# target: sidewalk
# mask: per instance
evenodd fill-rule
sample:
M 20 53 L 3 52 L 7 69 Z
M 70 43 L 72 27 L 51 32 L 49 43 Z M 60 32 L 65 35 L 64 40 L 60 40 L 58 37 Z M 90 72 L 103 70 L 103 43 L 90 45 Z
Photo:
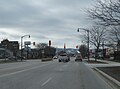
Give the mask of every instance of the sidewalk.
M 120 63 L 107 60 L 98 60 L 100 59 L 96 60 L 104 63 L 98 63 L 100 64 L 96 63 L 92 64 L 94 63 L 87 63 L 86 59 L 83 61 L 85 61 L 87 66 L 88 66 L 94 70 L 106 80 L 106 82 L 107 82 L 113 87 L 115 87 L 115 89 L 120 89 Z M 90 60 L 94 60 L 96 59 L 90 58 Z
M 97 61 L 103 62 L 107 64 L 101 64 L 103 63 L 97 64 L 98 63 L 92 64 L 93 63 L 90 64 L 86 64 L 92 68 L 101 67 L 111 67 L 120 66 L 120 63 L 107 60 L 102 60 L 98 59 Z M 96 60 L 94 58 L 90 58 L 90 60 Z M 87 60 L 86 58 L 85 61 Z

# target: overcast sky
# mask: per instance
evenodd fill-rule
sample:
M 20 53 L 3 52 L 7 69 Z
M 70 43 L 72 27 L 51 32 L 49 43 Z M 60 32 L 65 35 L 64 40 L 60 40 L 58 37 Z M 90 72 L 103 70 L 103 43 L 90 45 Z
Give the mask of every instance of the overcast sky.
M 30 40 L 31 42 L 42 43 L 48 43 L 49 40 L 51 40 L 54 47 L 63 47 L 64 43 L 66 44 L 66 47 L 71 47 L 75 48 L 76 45 L 80 44 L 81 40 L 80 39 L 80 34 L 82 37 L 82 34 L 78 33 L 76 31 L 78 27 L 84 27 L 89 26 L 91 22 L 89 21 L 87 15 L 86 17 L 86 12 L 85 12 L 87 8 L 91 8 L 94 3 L 92 3 L 96 0 L 92 1 L 94 0 L 0 0 L 0 41 L 6 38 L 10 40 L 20 41 L 20 37 L 24 35 L 30 34 L 31 36 L 31 38 L 25 37 L 24 40 Z

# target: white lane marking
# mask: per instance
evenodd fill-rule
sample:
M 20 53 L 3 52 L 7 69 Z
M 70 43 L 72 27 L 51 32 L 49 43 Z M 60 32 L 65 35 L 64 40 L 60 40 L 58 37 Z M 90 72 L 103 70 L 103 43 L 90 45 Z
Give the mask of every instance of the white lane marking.
M 44 82 L 41 86 L 43 86 L 47 84 L 51 79 L 52 81 L 52 77 L 49 78 L 49 79 Z
M 12 75 L 16 74 L 27 71 L 41 67 L 43 67 L 47 65 L 49 64 L 47 64 L 45 65 L 40 65 L 42 66 L 33 67 L 28 69 L 20 70 L 22 71 L 17 71 L 12 73 L 0 75 L 0 77 L 3 77 Z

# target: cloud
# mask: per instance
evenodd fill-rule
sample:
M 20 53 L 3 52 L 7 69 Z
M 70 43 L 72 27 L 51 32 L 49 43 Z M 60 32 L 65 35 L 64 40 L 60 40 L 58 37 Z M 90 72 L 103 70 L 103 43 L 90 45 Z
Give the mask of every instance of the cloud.
M 60 45 L 57 47 L 61 47 L 63 45 L 61 44 L 68 43 L 70 48 L 71 47 L 72 47 L 78 43 L 80 43 L 77 41 L 73 43 L 73 36 L 75 40 L 75 38 L 77 34 L 76 29 L 79 27 L 84 27 L 89 26 L 90 22 L 87 20 L 86 19 L 85 8 L 91 7 L 92 0 L 1 0 L 0 3 L 0 32 L 4 32 L 2 34 L 10 39 L 14 40 L 19 40 L 20 36 L 27 34 L 29 34 L 31 35 L 31 39 L 32 41 L 41 42 L 48 42 L 49 38 L 50 39 L 55 43 L 53 43 L 55 46 Z

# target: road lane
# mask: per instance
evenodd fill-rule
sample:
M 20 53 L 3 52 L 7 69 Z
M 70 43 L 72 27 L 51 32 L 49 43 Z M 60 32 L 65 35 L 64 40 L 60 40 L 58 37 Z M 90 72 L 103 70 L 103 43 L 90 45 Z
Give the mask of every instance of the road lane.
M 20 62 L 22 61 L 19 62 L 7 63 L 0 64 L 0 70 L 14 69 L 17 68 L 28 66 L 34 65 L 42 63 L 43 64 L 41 61 L 42 60 L 26 60 L 24 61 Z
M 52 69 L 59 64 L 52 62 L 45 62 L 47 63 L 43 63 L 45 66 L 41 67 L 36 67 L 36 69 L 29 70 L 27 71 L 19 72 L 19 73 L 6 76 L 0 77 L 0 89 L 39 89 L 44 82 L 50 77 L 52 76 L 51 72 L 50 75 L 48 71 Z M 39 63 L 41 64 L 43 64 L 41 63 Z
M 34 66 L 36 68 L 43 65 L 48 64 L 44 62 L 39 61 L 41 60 L 37 60 L 31 61 L 33 60 L 29 60 L 25 62 L 22 62 L 11 63 L 7 64 L 9 63 L 0 65 L 0 76 L 4 75 L 8 75 L 12 73 L 17 72 L 26 71 L 33 68 Z
M 56 75 L 47 85 L 41 88 L 42 89 L 111 89 L 111 87 L 106 83 L 90 69 L 85 66 L 84 63 L 78 62 L 71 62 L 67 63 L 67 64 L 60 67 L 61 68 L 55 69 L 58 71 L 54 71 Z
M 47 62 L 43 64 L 41 63 L 38 63 L 38 65 L 35 66 L 34 64 L 29 68 L 34 68 L 26 71 L 24 71 L 14 74 L 6 76 L 0 77 L 0 89 L 111 89 L 111 87 L 106 83 L 94 72 L 90 69 L 82 62 L 77 62 L 71 61 L 67 63 L 59 63 L 56 61 L 52 61 L 54 62 Z M 39 67 L 37 66 L 40 64 L 45 66 Z
M 7 70 L 4 72 L 8 71 L 9 73 L 4 74 L 0 75 L 0 77 L 3 77 L 12 75 L 16 74 L 27 71 L 31 70 L 42 67 L 46 66 L 46 64 L 42 65 L 41 65 L 33 67 L 26 69 L 23 67 L 22 66 L 22 70 L 20 67 L 18 71 L 18 68 L 16 69 L 11 70 L 13 71 L 9 70 L 10 71 Z

